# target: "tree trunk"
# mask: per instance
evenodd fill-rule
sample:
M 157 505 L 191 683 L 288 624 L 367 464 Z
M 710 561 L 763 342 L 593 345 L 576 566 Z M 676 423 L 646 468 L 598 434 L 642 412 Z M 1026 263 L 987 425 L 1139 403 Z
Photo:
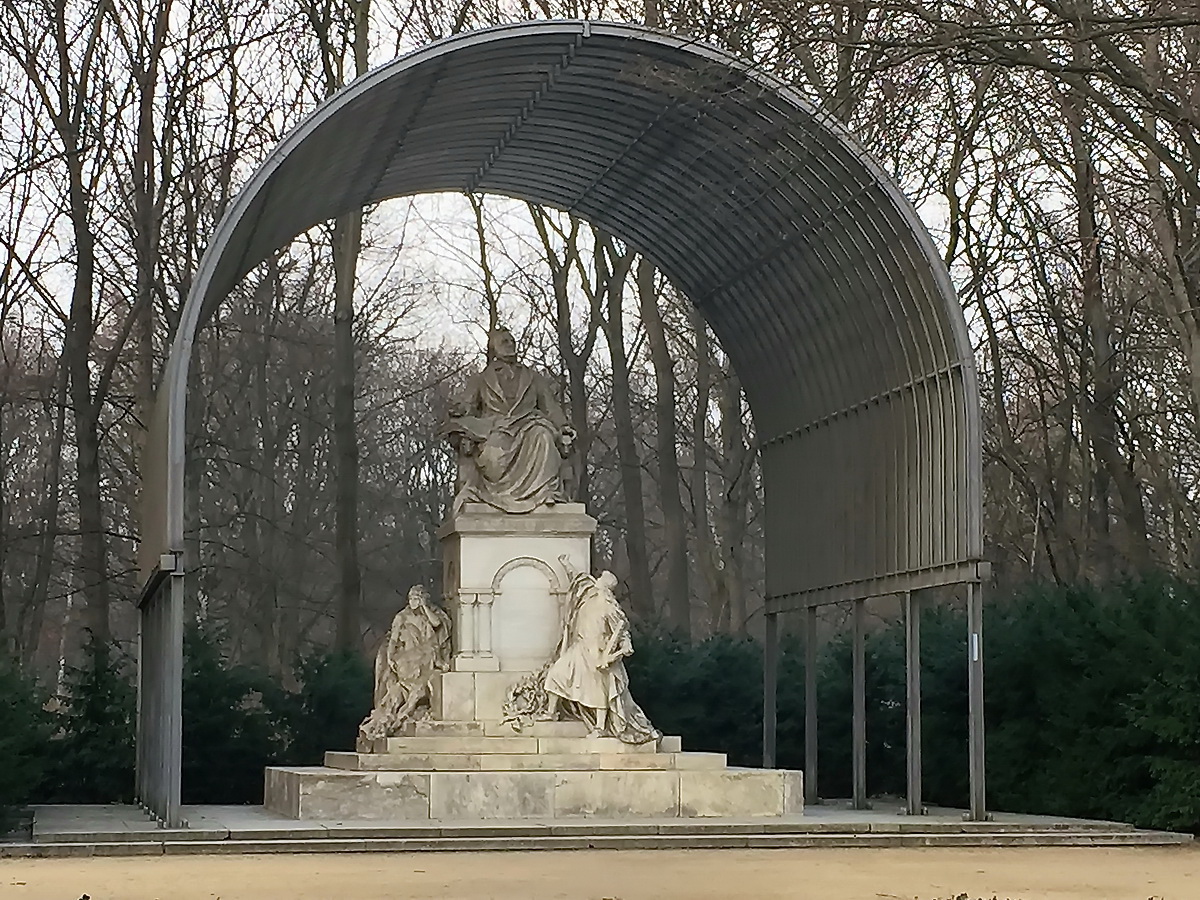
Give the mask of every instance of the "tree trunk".
M 646 331 L 656 382 L 656 427 L 659 491 L 663 513 L 667 576 L 667 606 L 672 624 L 684 637 L 691 637 L 691 600 L 689 582 L 686 523 L 682 505 L 677 447 L 676 399 L 673 365 L 655 289 L 655 268 L 649 260 L 640 257 L 637 269 L 637 282 L 641 314 Z
M 748 611 L 743 574 L 743 547 L 747 534 L 746 483 L 747 452 L 742 415 L 740 384 L 732 372 L 728 372 L 723 382 L 720 397 L 723 491 L 719 518 L 723 582 L 728 606 L 729 630 L 735 634 L 745 634 Z
M 716 589 L 716 582 L 720 575 L 716 562 L 716 548 L 713 544 L 709 513 L 708 478 L 708 445 L 707 441 L 708 415 L 712 380 L 710 350 L 706 324 L 698 309 L 692 306 L 690 310 L 694 339 L 696 371 L 696 396 L 692 422 L 692 466 L 690 484 L 692 500 L 696 555 L 704 576 L 704 596 L 700 597 L 706 611 L 705 619 L 709 631 L 716 630 L 721 606 L 714 607 L 714 599 L 724 593 Z
M 361 571 L 358 549 L 359 466 L 356 412 L 356 365 L 354 289 L 362 239 L 362 211 L 355 211 L 334 221 L 332 247 L 335 276 L 334 318 L 333 405 L 335 505 L 335 554 L 339 582 L 336 615 L 336 646 L 345 652 L 362 650 Z M 327 97 L 332 95 L 344 86 L 344 45 L 339 46 L 334 36 L 334 7 L 311 5 L 305 8 L 319 43 Z M 347 0 L 346 6 L 353 22 L 350 45 L 357 77 L 368 71 L 370 0 Z
M 605 329 L 612 367 L 613 422 L 616 435 L 621 491 L 626 522 L 624 532 L 626 553 L 629 563 L 629 581 L 633 607 L 643 620 L 652 620 L 655 614 L 655 604 L 650 575 L 641 468 L 632 415 L 629 362 L 624 342 L 623 304 L 624 286 L 633 258 L 629 250 L 622 256 L 616 255 L 611 238 L 606 236 L 602 242 L 598 236 L 597 256 L 603 253 L 607 259 L 607 275 L 603 289 L 606 295 L 607 315 Z
M 23 605 L 19 633 L 22 637 L 22 663 L 27 666 L 32 664 L 40 642 L 59 528 L 60 498 L 68 375 L 66 367 L 61 362 L 58 374 L 54 410 L 54 424 L 42 488 L 42 506 L 39 518 L 41 533 L 34 575 L 27 600 Z
M 1126 553 L 1133 571 L 1146 571 L 1152 563 L 1143 497 L 1129 460 L 1121 450 L 1118 438 L 1118 403 L 1121 391 L 1119 375 L 1115 368 L 1109 315 L 1105 302 L 1097 221 L 1096 177 L 1089 142 L 1085 132 L 1085 108 L 1083 99 L 1071 93 L 1065 98 L 1066 120 L 1071 143 L 1081 275 L 1081 298 L 1088 339 L 1091 370 L 1091 400 L 1087 408 L 1088 433 L 1096 462 L 1094 471 L 1096 523 L 1102 541 L 1095 558 L 1104 570 L 1111 555 L 1107 546 L 1110 484 L 1115 485 L 1120 503 L 1127 540 Z
M 361 575 L 358 554 L 358 513 L 359 467 L 355 404 L 354 288 L 356 267 L 361 245 L 362 215 L 357 212 L 338 219 L 334 230 L 333 251 L 335 271 L 334 347 L 334 400 L 333 407 L 336 485 L 336 516 L 335 539 L 339 578 L 339 599 L 337 616 L 336 645 L 342 651 L 361 650 Z
M 80 591 L 85 603 L 84 625 L 96 641 L 107 642 L 110 638 L 110 595 L 107 566 L 107 544 L 102 505 L 100 464 L 99 407 L 92 394 L 90 356 L 93 337 L 94 239 L 91 229 L 78 142 L 73 132 L 67 137 L 70 209 L 76 254 L 75 277 L 63 356 L 69 371 L 71 401 L 76 443 L 76 485 L 80 539 Z

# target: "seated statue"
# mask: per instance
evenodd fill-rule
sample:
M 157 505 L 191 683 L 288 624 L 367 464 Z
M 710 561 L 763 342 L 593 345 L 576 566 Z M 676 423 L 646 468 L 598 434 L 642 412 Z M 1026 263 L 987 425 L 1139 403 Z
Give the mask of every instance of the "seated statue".
M 568 424 L 548 378 L 517 361 L 515 338 L 506 328 L 499 327 L 488 337 L 492 360 L 484 370 L 470 379 L 464 392 L 452 401 L 444 433 L 458 452 L 459 472 L 454 507 L 459 512 L 465 503 L 481 502 L 508 513 L 525 514 L 543 505 L 566 501 L 563 476 L 564 461 L 570 454 L 576 433 Z
M 598 577 L 574 571 L 566 556 L 559 558 L 571 579 L 570 600 L 558 649 L 546 673 L 544 685 L 548 700 L 546 719 L 554 720 L 561 711 L 578 717 L 590 725 L 590 736 L 614 736 L 627 743 L 640 744 L 662 737 L 631 696 L 623 658 L 633 653 L 628 620 L 615 597 L 616 577 L 608 570 Z
M 368 740 L 395 736 L 407 722 L 423 717 L 428 711 L 431 701 L 432 681 L 436 673 L 448 670 L 451 656 L 450 621 L 445 612 L 431 604 L 428 588 L 417 584 L 409 590 L 407 605 L 395 615 L 388 633 L 376 655 L 374 671 L 374 709 L 359 727 L 360 739 Z

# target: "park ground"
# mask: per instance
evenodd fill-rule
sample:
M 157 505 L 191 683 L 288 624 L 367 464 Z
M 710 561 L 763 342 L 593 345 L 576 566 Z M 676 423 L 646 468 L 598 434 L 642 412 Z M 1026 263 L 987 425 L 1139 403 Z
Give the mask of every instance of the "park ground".
M 0 898 L 18 900 L 153 900 L 239 900 L 246 898 L 287 898 L 291 900 L 575 900 L 717 900 L 721 898 L 787 898 L 791 900 L 932 900 L 959 896 L 1007 900 L 1195 900 L 1200 897 L 1200 847 L 1168 848 L 955 848 L 840 850 L 592 851 L 388 854 L 330 854 L 32 859 L 0 860 Z

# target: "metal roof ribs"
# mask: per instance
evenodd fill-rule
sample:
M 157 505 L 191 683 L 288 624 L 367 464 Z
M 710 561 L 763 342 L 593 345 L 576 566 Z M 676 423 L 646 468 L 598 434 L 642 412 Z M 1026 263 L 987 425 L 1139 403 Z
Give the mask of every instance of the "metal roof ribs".
M 549 70 L 541 86 L 527 98 L 522 109 L 500 137 L 476 172 L 469 177 L 464 187 L 464 192 L 470 194 L 476 193 L 479 187 L 504 150 L 528 121 L 538 105 L 556 86 L 562 75 L 576 58 L 587 35 L 581 31 L 568 46 L 558 61 Z

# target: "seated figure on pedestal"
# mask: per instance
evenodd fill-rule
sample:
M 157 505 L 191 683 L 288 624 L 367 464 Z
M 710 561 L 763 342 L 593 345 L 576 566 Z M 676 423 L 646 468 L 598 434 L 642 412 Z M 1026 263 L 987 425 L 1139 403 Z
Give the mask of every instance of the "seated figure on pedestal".
M 431 701 L 432 682 L 436 673 L 449 669 L 451 651 L 450 620 L 445 612 L 430 603 L 429 590 L 420 584 L 410 588 L 407 605 L 395 615 L 387 636 L 377 652 L 374 670 L 374 709 L 359 727 L 360 739 L 369 740 L 395 736 L 403 725 L 424 715 Z
M 549 379 L 517 360 L 515 339 L 507 329 L 499 326 L 489 335 L 490 364 L 470 379 L 464 392 L 452 401 L 449 418 L 443 430 L 458 453 L 459 471 L 454 507 L 457 512 L 468 502 L 481 502 L 508 513 L 525 514 L 543 505 L 565 502 L 563 465 L 572 448 L 576 433 L 567 422 Z
M 559 646 L 545 676 L 545 690 L 549 701 L 545 719 L 554 720 L 561 710 L 575 713 L 589 725 L 591 736 L 614 736 L 627 743 L 640 744 L 662 737 L 631 696 L 623 658 L 633 653 L 628 620 L 615 597 L 616 577 L 608 570 L 597 577 L 574 571 L 567 556 L 559 558 L 571 580 L 570 601 Z

